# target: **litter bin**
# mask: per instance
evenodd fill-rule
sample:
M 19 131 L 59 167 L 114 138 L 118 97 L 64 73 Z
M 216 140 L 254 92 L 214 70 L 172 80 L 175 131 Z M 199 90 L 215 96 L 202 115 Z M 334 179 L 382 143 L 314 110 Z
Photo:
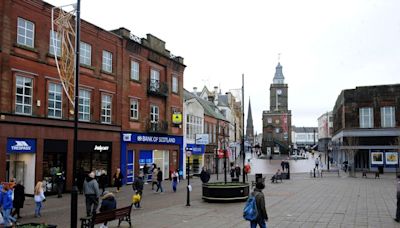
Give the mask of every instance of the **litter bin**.
M 384 172 L 384 167 L 382 166 L 378 166 L 378 168 L 379 174 L 383 174 Z
M 262 174 L 261 173 L 257 173 L 256 175 L 255 173 L 255 177 L 256 183 L 261 182 L 262 182 Z

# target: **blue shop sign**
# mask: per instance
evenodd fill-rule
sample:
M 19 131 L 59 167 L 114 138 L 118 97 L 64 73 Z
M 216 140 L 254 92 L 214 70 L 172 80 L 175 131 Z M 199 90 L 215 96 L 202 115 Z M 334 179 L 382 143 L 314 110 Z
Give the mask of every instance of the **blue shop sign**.
M 191 150 L 193 155 L 200 155 L 205 153 L 205 145 L 188 144 L 187 144 L 187 148 L 191 148 L 189 149 Z
M 35 153 L 36 151 L 36 140 L 34 139 L 13 138 L 9 138 L 7 141 L 7 153 Z
M 122 133 L 122 138 L 124 142 L 136 143 L 163 144 L 182 144 L 182 140 L 183 141 L 181 136 L 158 135 L 143 134 L 131 133 Z

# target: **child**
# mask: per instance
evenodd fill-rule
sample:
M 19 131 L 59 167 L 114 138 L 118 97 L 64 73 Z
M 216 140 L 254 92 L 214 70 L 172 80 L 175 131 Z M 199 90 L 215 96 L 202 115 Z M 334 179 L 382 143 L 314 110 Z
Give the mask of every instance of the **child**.
M 143 179 L 143 177 L 141 173 L 139 176 L 135 178 L 134 183 L 133 182 L 132 187 L 135 192 L 135 194 L 139 194 L 140 195 L 140 199 L 139 202 L 135 203 L 135 207 L 138 208 L 140 208 L 140 203 L 143 191 L 144 184 Z
M 135 208 L 141 208 L 140 206 L 141 196 L 139 192 L 137 190 L 136 192 L 132 197 L 132 201 L 134 204 Z
M 35 208 L 35 217 L 41 217 L 41 215 L 40 211 L 42 206 L 42 202 L 45 201 L 45 198 L 43 190 L 43 184 L 40 180 L 36 185 L 34 191 L 34 198 L 36 207 Z
M 11 211 L 13 207 L 13 202 L 12 195 L 13 193 L 9 185 L 4 185 L 2 193 L 2 202 L 4 221 L 4 225 L 8 226 L 12 226 L 12 222 L 16 222 L 16 220 L 15 218 L 11 216 Z

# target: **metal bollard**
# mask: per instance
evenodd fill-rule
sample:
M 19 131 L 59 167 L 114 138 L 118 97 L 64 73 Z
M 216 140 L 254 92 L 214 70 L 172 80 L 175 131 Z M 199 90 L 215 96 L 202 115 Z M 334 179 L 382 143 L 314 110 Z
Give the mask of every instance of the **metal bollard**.
M 316 172 L 315 174 L 316 169 L 314 167 L 314 178 L 316 178 Z

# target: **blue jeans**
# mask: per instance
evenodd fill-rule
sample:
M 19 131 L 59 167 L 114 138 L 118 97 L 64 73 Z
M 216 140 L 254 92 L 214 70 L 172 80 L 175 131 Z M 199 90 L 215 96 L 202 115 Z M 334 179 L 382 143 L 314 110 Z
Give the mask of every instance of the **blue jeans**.
M 40 216 L 40 211 L 42 206 L 42 202 L 35 202 L 35 206 L 36 204 L 35 209 L 35 216 Z
M 252 221 L 250 222 L 250 226 L 251 228 L 255 228 L 257 227 L 257 223 L 261 228 L 267 228 L 267 226 L 265 220 L 261 220 L 263 221 L 259 223 L 256 221 Z
M 161 192 L 163 192 L 162 181 L 158 181 L 157 186 L 157 190 L 156 191 L 157 193 L 160 188 Z
M 13 209 L 3 209 L 4 217 L 4 223 L 5 225 L 11 223 L 11 222 L 15 222 L 17 220 L 12 216 L 11 215 L 11 210 Z

